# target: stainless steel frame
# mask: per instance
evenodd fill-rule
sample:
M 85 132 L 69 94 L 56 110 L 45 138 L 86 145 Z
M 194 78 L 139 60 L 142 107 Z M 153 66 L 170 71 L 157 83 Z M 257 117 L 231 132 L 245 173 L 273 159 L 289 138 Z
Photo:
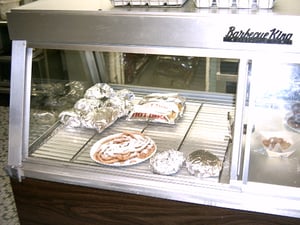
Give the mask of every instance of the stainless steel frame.
M 280 57 L 288 59 L 298 58 L 300 51 L 300 30 L 295 28 L 295 21 L 299 21 L 299 0 L 278 0 L 273 10 L 241 10 L 237 11 L 227 10 L 195 9 L 192 0 L 188 1 L 182 8 L 145 8 L 112 8 L 107 1 L 88 0 L 84 1 L 64 0 L 45 0 L 35 2 L 13 10 L 8 15 L 9 29 L 13 44 L 12 65 L 8 170 L 12 176 L 16 176 L 20 181 L 23 176 L 99 188 L 133 193 L 182 201 L 290 216 L 300 217 L 300 192 L 299 188 L 248 182 L 246 174 L 249 166 L 248 154 L 242 157 L 242 133 L 244 119 L 247 83 L 247 76 L 249 61 L 266 52 L 280 55 Z M 115 168 L 99 167 L 89 163 L 86 157 L 86 151 L 80 147 L 63 160 L 57 160 L 57 155 L 64 158 L 68 148 L 64 145 L 54 158 L 45 155 L 38 143 L 34 144 L 35 150 L 32 154 L 28 151 L 29 108 L 32 48 L 51 48 L 55 49 L 138 53 L 233 58 L 240 60 L 237 97 L 227 95 L 192 92 L 185 93 L 190 99 L 194 99 L 196 103 L 189 102 L 189 104 L 218 105 L 231 108 L 235 106 L 235 123 L 230 165 L 230 183 L 219 183 L 212 180 L 203 180 L 191 179 L 183 175 L 164 177 L 129 168 L 121 171 Z M 222 41 L 229 27 L 234 25 L 239 29 L 252 29 L 256 31 L 267 31 L 275 27 L 286 32 L 293 33 L 293 45 L 283 45 L 227 43 Z M 78 135 L 89 145 L 85 140 L 93 140 L 93 134 L 83 132 Z M 242 165 L 244 169 L 244 177 L 240 178 Z M 66 133 L 58 127 L 54 131 Z M 293 4 L 293 8 L 287 9 L 287 4 Z M 53 138 L 58 144 L 59 140 L 54 134 Z

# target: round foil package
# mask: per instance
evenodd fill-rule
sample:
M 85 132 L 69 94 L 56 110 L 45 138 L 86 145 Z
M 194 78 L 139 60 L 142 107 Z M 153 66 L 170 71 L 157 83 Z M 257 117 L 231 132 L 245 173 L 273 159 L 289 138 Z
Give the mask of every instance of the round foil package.
M 68 93 L 67 94 L 68 97 L 73 97 L 78 99 L 78 98 L 82 97 L 86 88 L 84 83 L 80 81 L 72 81 L 68 83 L 64 86 L 69 89 Z
M 70 127 L 81 127 L 85 128 L 96 129 L 99 133 L 116 121 L 120 117 L 127 115 L 132 106 L 131 100 L 134 98 L 134 94 L 131 92 L 125 89 L 115 92 L 109 85 L 102 83 L 97 83 L 86 91 L 84 97 L 77 100 L 73 106 L 72 110 L 63 111 L 60 115 L 60 121 L 64 124 Z
M 122 99 L 130 101 L 134 100 L 135 96 L 134 93 L 127 89 L 124 89 L 120 90 L 116 92 L 116 96 Z
M 106 123 L 106 125 L 104 128 L 108 127 L 114 123 L 118 118 L 118 113 L 115 109 L 107 107 L 106 108 L 102 108 L 96 111 L 94 119 L 95 127 L 98 132 L 99 132 L 103 131 L 102 126 L 103 125 Z
M 86 114 L 100 107 L 102 103 L 102 101 L 97 99 L 89 99 L 83 98 L 81 99 L 80 99 L 75 103 L 74 108 L 75 112 L 79 113 L 80 114 Z
M 65 108 L 67 106 L 73 106 L 75 102 L 79 99 L 83 97 L 85 89 L 86 89 L 84 83 L 79 81 L 74 81 L 70 82 L 65 85 L 65 89 L 67 89 L 68 90 L 66 95 L 64 95 L 58 99 L 58 103 L 60 107 L 61 106 Z
M 117 116 L 117 111 L 112 108 L 106 107 L 105 108 L 101 108 L 90 112 L 84 116 L 83 116 L 81 120 L 82 124 L 83 127 L 92 129 L 96 129 L 99 133 L 116 121 L 118 117 Z
M 73 110 L 67 110 L 62 112 L 61 112 L 59 116 L 61 122 L 67 126 L 67 127 L 71 127 L 75 128 L 77 127 L 81 127 L 81 119 L 79 115 Z
M 155 154 L 150 160 L 150 167 L 153 172 L 158 174 L 165 175 L 171 175 L 175 174 L 179 171 L 182 166 L 185 159 L 183 153 L 175 150 L 167 150 Z
M 113 97 L 105 101 L 104 106 L 105 107 L 109 107 L 113 108 L 118 112 L 118 116 L 119 118 L 124 116 L 128 114 L 131 109 L 133 105 L 132 103 L 124 99 L 122 99 L 116 96 L 117 97 Z
M 186 163 L 187 170 L 188 170 L 190 174 L 200 178 L 214 177 L 219 176 L 219 174 L 222 168 L 222 162 L 217 156 L 210 152 L 205 150 L 197 150 L 188 155 L 188 156 L 185 163 Z
M 84 98 L 93 99 L 102 99 L 109 98 L 114 95 L 114 91 L 108 84 L 104 83 L 98 83 L 86 90 L 84 97 Z
M 117 91 L 115 96 L 113 96 L 106 100 L 103 105 L 105 107 L 111 107 L 118 111 L 118 116 L 119 118 L 124 116 L 127 115 L 128 115 L 129 111 L 132 109 L 133 105 L 132 101 L 135 97 L 134 93 L 126 89 L 122 89 L 122 90 Z

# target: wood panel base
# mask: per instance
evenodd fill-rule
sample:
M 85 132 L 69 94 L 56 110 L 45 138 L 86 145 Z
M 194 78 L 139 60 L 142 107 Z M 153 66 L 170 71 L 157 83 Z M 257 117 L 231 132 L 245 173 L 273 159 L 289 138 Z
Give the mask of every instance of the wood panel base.
M 300 219 L 257 213 L 193 204 L 130 194 L 84 187 L 66 184 L 38 180 L 27 178 L 22 183 L 12 180 L 12 185 L 21 225 L 42 225 L 56 225 L 60 224 L 85 225 L 145 225 L 242 225 L 285 225 L 300 224 Z

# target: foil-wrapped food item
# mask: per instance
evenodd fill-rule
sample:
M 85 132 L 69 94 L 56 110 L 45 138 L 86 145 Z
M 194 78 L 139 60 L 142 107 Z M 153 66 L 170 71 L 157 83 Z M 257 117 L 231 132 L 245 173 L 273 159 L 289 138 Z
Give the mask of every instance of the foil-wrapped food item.
M 118 118 L 118 111 L 113 108 L 109 107 L 104 107 L 100 108 L 90 112 L 84 116 L 83 116 L 81 120 L 82 124 L 81 126 L 83 127 L 97 130 L 99 133 L 103 131 L 106 128 L 113 124 Z
M 133 101 L 135 97 L 134 93 L 126 89 L 121 89 L 123 90 L 116 91 L 114 96 L 113 96 L 105 101 L 104 104 L 105 107 L 111 107 L 117 110 L 118 114 L 118 117 L 122 117 L 128 115 L 128 113 L 132 110 L 133 106 Z
M 57 105 L 61 107 L 67 107 L 65 106 L 71 107 L 78 99 L 82 98 L 86 89 L 86 86 L 83 82 L 79 81 L 72 81 L 66 84 L 65 83 L 65 88 L 67 91 L 67 93 L 59 98 L 57 100 Z
M 81 127 L 81 118 L 80 114 L 76 113 L 73 108 L 69 110 L 66 110 L 60 113 L 59 117 L 61 122 L 67 127 L 71 127 L 76 128 Z
M 103 102 L 101 100 L 95 99 L 91 99 L 81 98 L 75 103 L 74 108 L 74 109 L 76 113 L 84 115 L 88 113 L 97 109 L 103 105 Z
M 219 176 L 219 174 L 222 168 L 222 162 L 217 156 L 210 152 L 205 150 L 198 150 L 189 154 L 186 160 L 186 166 L 189 173 L 197 177 L 201 178 L 214 177 Z
M 127 115 L 133 105 L 131 101 L 134 99 L 134 94 L 130 91 L 125 89 L 117 91 L 115 91 L 107 84 L 98 83 L 88 89 L 87 90 L 84 95 L 84 98 L 79 99 L 74 105 L 72 109 L 64 111 L 59 115 L 60 121 L 68 127 L 80 127 L 92 129 L 96 129 L 99 133 L 112 124 L 119 118 Z
M 108 84 L 104 83 L 98 83 L 87 89 L 84 95 L 84 98 L 91 99 L 102 99 L 107 98 L 107 99 L 113 96 L 114 92 L 114 91 Z
M 144 96 L 143 99 L 137 104 L 135 104 L 127 119 L 131 121 L 144 121 L 157 122 L 171 124 L 175 124 L 178 119 L 183 116 L 185 108 L 185 98 L 176 93 L 154 93 Z
M 157 153 L 150 159 L 150 167 L 153 172 L 158 174 L 165 175 L 171 175 L 175 174 L 179 171 L 183 164 L 185 159 L 183 153 L 172 149 L 168 150 Z

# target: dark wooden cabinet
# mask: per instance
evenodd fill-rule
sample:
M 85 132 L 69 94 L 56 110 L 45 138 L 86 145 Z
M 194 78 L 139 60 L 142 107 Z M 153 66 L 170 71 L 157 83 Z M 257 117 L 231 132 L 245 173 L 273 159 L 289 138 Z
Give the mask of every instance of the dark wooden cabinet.
M 55 225 L 61 224 L 84 225 L 143 225 L 143 224 L 152 225 L 240 225 L 244 224 L 251 225 L 255 224 L 260 225 L 285 225 L 300 224 L 300 219 L 237 210 L 208 206 L 187 203 L 137 195 L 104 190 L 85 187 L 26 178 L 22 183 L 12 180 L 12 185 L 21 224 L 22 225 L 36 224 Z

